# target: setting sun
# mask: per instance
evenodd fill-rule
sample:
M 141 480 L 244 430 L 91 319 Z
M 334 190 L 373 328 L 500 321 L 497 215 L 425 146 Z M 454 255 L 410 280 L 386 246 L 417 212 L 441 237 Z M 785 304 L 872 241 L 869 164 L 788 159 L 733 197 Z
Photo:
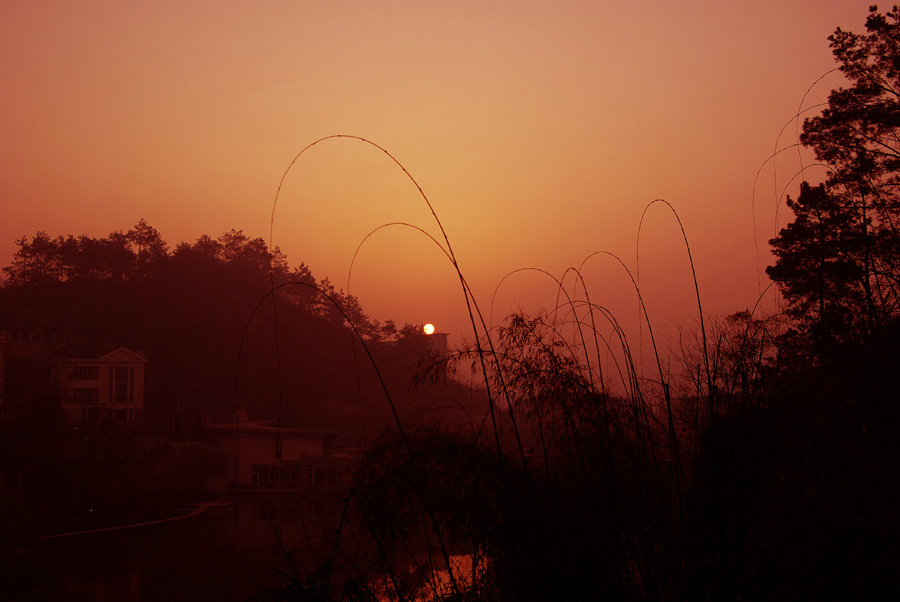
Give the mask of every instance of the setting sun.
M 0 600 L 85 598 L 260 600 L 306 593 L 329 601 L 341 596 L 383 601 L 607 599 L 617 601 L 858 598 L 900 600 L 900 523 L 898 512 L 900 293 L 900 3 L 855 0 L 663 1 L 343 0 L 147 2 L 0 0 L 0 451 Z

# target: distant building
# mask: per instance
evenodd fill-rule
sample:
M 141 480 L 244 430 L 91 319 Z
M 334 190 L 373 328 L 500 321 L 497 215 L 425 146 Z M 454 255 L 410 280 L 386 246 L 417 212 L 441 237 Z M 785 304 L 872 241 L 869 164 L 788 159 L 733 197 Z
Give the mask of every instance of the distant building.
M 147 362 L 143 353 L 121 347 L 97 359 L 81 358 L 54 360 L 51 364 L 52 376 L 56 378 L 58 396 L 61 406 L 71 423 L 76 427 L 96 424 L 104 419 L 113 419 L 126 423 L 139 423 L 143 422 L 145 369 Z
M 234 490 L 259 489 L 270 490 L 323 489 L 339 489 L 346 486 L 351 478 L 356 456 L 338 453 L 332 448 L 339 432 L 280 427 L 274 425 L 274 421 L 241 421 L 227 423 L 211 424 L 207 426 L 209 436 L 218 443 L 224 465 L 225 489 Z

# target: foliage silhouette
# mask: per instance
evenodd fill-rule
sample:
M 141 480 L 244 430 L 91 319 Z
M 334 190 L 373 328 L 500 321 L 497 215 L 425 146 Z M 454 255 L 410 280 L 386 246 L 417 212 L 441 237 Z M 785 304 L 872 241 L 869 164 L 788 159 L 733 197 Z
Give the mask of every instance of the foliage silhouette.
M 897 145 L 900 122 L 900 16 L 897 6 L 883 14 L 873 5 L 866 21 L 866 34 L 857 34 L 838 29 L 829 38 L 834 57 L 850 85 L 833 90 L 821 115 L 805 119 L 800 141 L 815 151 L 817 158 L 831 169 L 827 181 L 815 187 L 804 182 L 798 199 L 787 201 L 795 216 L 794 222 L 785 228 L 771 241 L 778 261 L 766 272 L 781 285 L 791 313 L 799 322 L 800 330 L 816 347 L 873 335 L 899 316 L 900 309 L 898 259 L 900 255 L 900 198 L 897 193 L 900 150 Z
M 622 326 L 575 268 L 573 289 L 557 278 L 559 308 L 508 316 L 500 326 L 488 328 L 444 237 L 448 259 L 458 274 L 472 322 L 474 342 L 421 367 L 420 386 L 470 365 L 483 377 L 489 403 L 471 425 L 456 429 L 407 424 L 398 413 L 381 423 L 392 424 L 360 463 L 328 560 L 308 570 L 289 564 L 284 587 L 264 591 L 255 599 L 548 600 L 895 599 L 900 593 L 900 522 L 895 504 L 900 492 L 900 418 L 895 371 L 900 352 L 900 322 L 897 315 L 896 161 L 892 146 L 896 125 L 898 10 L 882 15 L 873 9 L 864 36 L 835 32 L 831 45 L 853 87 L 833 93 L 821 118 L 806 120 L 803 138 L 834 170 L 823 185 L 803 184 L 798 198 L 788 202 L 796 217 L 772 242 L 777 262 L 768 271 L 789 304 L 786 315 L 759 315 L 755 308 L 718 319 L 703 315 L 696 276 L 699 327 L 682 333 L 678 370 L 664 369 L 656 348 L 656 374 L 643 377 Z M 370 321 L 356 300 L 313 278 L 306 265 L 291 271 L 275 250 L 233 231 L 215 240 L 206 237 L 159 255 L 160 263 L 145 272 L 135 238 L 120 233 L 104 241 L 38 235 L 22 240 L 1 299 L 32 299 L 41 308 L 13 317 L 23 323 L 42 314 L 66 325 L 61 308 L 48 310 L 44 293 L 64 290 L 76 294 L 85 279 L 115 298 L 106 308 L 132 302 L 146 312 L 159 303 L 195 342 L 211 331 L 190 321 L 202 312 L 220 312 L 211 325 L 259 309 L 245 325 L 250 348 L 240 372 L 277 378 L 272 366 L 358 365 L 344 341 L 311 357 L 285 347 L 273 353 L 267 333 L 277 327 L 287 340 L 347 334 L 347 321 L 381 369 L 397 339 L 414 342 L 412 329 Z M 180 304 L 179 274 L 202 275 L 199 286 L 230 303 L 214 305 L 202 295 Z M 278 324 L 259 301 L 277 292 L 280 304 Z M 70 258 L 112 249 L 94 268 Z M 395 366 L 386 382 L 404 391 L 408 374 Z M 278 372 L 289 391 L 307 386 L 286 370 Z M 631 279 L 648 329 L 653 329 L 637 279 Z M 600 372 L 604 354 L 613 355 L 615 371 Z M 450 566 L 455 556 L 469 559 L 469 571 Z M 157 295 L 142 306 L 138 300 L 150 289 Z M 440 582 L 443 568 L 454 586 Z

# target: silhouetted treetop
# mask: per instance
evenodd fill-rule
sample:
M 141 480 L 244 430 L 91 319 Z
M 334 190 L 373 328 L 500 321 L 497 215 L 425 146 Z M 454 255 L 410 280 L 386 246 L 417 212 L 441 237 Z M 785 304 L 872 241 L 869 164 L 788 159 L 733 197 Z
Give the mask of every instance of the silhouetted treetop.
M 194 252 L 229 264 L 238 265 L 266 274 L 272 271 L 283 281 L 289 273 L 286 258 L 276 246 L 272 251 L 262 238 L 250 238 L 241 231 L 232 229 L 215 240 L 204 234 L 194 243 L 180 243 L 171 254 L 168 245 L 156 229 L 142 219 L 127 232 L 115 231 L 104 238 L 94 238 L 86 235 L 51 238 L 46 232 L 40 231 L 30 239 L 23 237 L 15 242 L 18 247 L 11 264 L 3 269 L 11 286 L 75 280 L 130 280 L 146 278 L 155 269 L 179 253 Z
M 162 238 L 157 230 L 151 226 L 142 218 L 135 226 L 127 232 L 125 236 L 132 246 L 132 251 L 135 257 L 135 263 L 139 268 L 145 268 L 151 264 L 158 262 L 165 258 L 168 253 L 168 245 Z
M 358 299 L 336 288 L 326 277 L 318 281 L 305 263 L 292 268 L 279 248 L 270 249 L 264 240 L 233 229 L 216 238 L 204 235 L 193 242 L 181 242 L 171 249 L 156 229 L 142 219 L 131 229 L 96 238 L 85 235 L 52 237 L 44 231 L 19 239 L 11 265 L 3 269 L 9 280 L 0 289 L 0 330 L 70 334 L 79 341 L 91 341 L 87 348 L 65 353 L 97 354 L 122 345 L 146 351 L 154 364 L 154 397 L 164 414 L 166 404 L 186 404 L 186 397 L 211 409 L 233 409 L 235 374 L 239 373 L 241 403 L 268 417 L 273 417 L 279 378 L 287 397 L 293 400 L 356 399 L 374 381 L 369 368 L 358 368 L 361 357 L 347 320 L 384 359 L 386 376 L 404 393 L 408 390 L 410 358 L 401 358 L 400 347 L 386 342 L 419 335 L 419 329 L 407 324 L 399 331 L 391 320 L 383 326 L 366 313 Z M 303 413 L 308 419 L 322 409 L 316 405 Z M 285 413 L 300 415 L 299 406 L 291 405 Z M 276 350 L 276 328 L 280 341 Z
M 900 10 L 896 7 L 882 15 L 873 5 L 866 22 L 866 34 L 857 34 L 838 29 L 829 38 L 832 51 L 849 84 L 832 91 L 821 115 L 805 120 L 800 142 L 814 150 L 818 159 L 832 168 L 825 182 L 817 187 L 804 183 L 797 199 L 787 201 L 796 218 L 771 241 L 777 262 L 766 271 L 779 285 L 789 305 L 789 311 L 814 344 L 864 338 L 883 332 L 886 325 L 900 316 L 900 146 Z
M 900 12 L 897 7 L 883 14 L 873 5 L 866 22 L 867 34 L 857 34 L 838 29 L 829 38 L 833 54 L 850 85 L 833 90 L 821 115 L 805 121 L 801 141 L 816 151 L 817 157 L 835 168 L 830 177 L 831 184 L 842 184 L 855 194 L 870 194 L 891 202 L 886 205 L 874 204 L 875 211 L 895 211 L 897 174 L 900 163 L 900 63 Z
M 815 339 L 830 338 L 844 340 L 858 336 L 872 327 L 867 320 L 875 309 L 868 307 L 867 289 L 871 275 L 865 269 L 865 244 L 866 228 L 860 213 L 830 194 L 824 183 L 813 187 L 804 181 L 798 199 L 788 198 L 787 205 L 795 214 L 794 221 L 781 230 L 778 237 L 771 241 L 777 264 L 766 269 L 768 275 L 779 284 L 783 295 L 789 304 L 789 314 L 806 325 Z

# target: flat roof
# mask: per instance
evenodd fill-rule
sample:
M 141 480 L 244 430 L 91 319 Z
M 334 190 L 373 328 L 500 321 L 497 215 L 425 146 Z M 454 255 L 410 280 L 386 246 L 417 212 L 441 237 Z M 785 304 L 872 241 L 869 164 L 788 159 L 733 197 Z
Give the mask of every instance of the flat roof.
M 336 430 L 303 429 L 299 428 L 281 427 L 275 426 L 275 420 L 241 420 L 210 424 L 205 427 L 210 430 L 225 433 L 233 433 L 236 429 L 240 435 L 274 435 L 278 434 L 287 435 L 305 435 L 309 436 L 320 435 L 335 435 L 341 432 Z

